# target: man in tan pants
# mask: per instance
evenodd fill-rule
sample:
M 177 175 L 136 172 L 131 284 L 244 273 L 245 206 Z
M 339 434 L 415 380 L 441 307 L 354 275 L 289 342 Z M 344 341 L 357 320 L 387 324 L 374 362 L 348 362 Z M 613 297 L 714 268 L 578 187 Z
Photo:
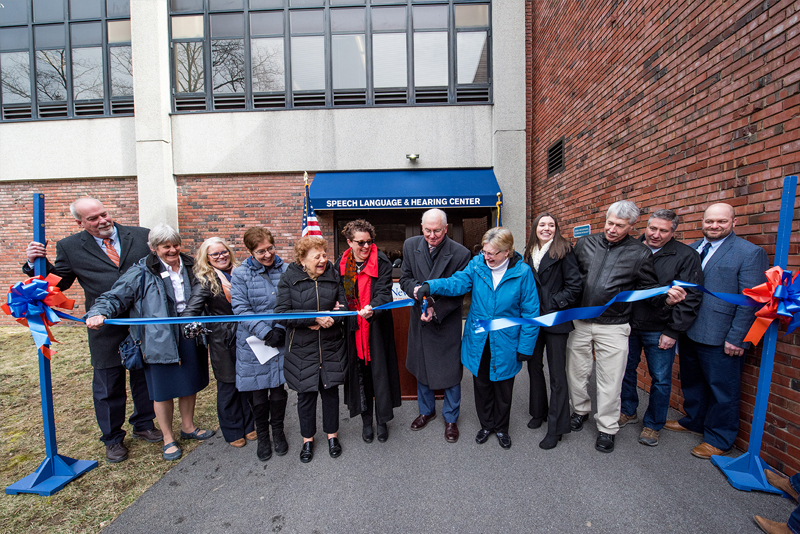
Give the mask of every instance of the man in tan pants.
M 629 319 L 632 308 L 631 303 L 615 303 L 596 319 L 574 321 L 574 330 L 570 333 L 567 345 L 567 374 L 573 413 L 570 418 L 572 431 L 580 431 L 591 410 L 591 401 L 587 387 L 592 368 L 593 354 L 596 361 L 597 411 L 595 418 L 599 432 L 595 447 L 599 451 L 608 453 L 614 451 L 614 437 L 619 430 L 620 398 L 628 351 Z M 583 281 L 581 307 L 600 306 L 605 304 L 620 292 L 637 289 L 647 289 L 659 286 L 650 249 L 628 234 L 638 218 L 639 210 L 633 202 L 624 200 L 614 203 L 608 208 L 604 232 L 580 238 L 574 249 Z M 668 294 L 651 298 L 648 302 L 655 307 L 672 306 L 685 299 L 686 291 L 678 286 L 669 289 Z

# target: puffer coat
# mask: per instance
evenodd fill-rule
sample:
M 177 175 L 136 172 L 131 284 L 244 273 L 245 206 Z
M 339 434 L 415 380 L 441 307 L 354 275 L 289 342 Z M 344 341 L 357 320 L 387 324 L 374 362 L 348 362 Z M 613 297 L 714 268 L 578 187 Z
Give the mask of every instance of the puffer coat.
M 245 260 L 242 265 L 233 270 L 231 284 L 231 303 L 233 311 L 236 315 L 273 313 L 277 298 L 277 286 L 282 274 L 286 271 L 286 265 L 281 258 L 276 256 L 273 265 L 268 268 L 251 257 Z M 262 365 L 258 360 L 246 340 L 251 335 L 263 340 L 272 328 L 285 328 L 274 321 L 259 320 L 239 322 L 236 334 L 236 386 L 239 391 L 252 391 L 281 386 L 284 382 L 284 347 L 277 347 L 280 353 Z
M 286 351 L 284 369 L 287 386 L 300 393 L 317 391 L 320 383 L 326 389 L 344 384 L 347 370 L 347 358 L 342 317 L 334 317 L 334 323 L 332 327 L 315 330 L 308 328 L 317 324 L 315 319 L 292 319 L 278 321 L 287 327 Z M 342 304 L 341 311 L 346 307 L 346 296 L 337 271 L 329 261 L 325 270 L 316 280 L 311 279 L 301 266 L 295 263 L 291 263 L 281 278 L 278 287 L 278 299 L 274 313 L 330 311 L 336 309 L 337 302 Z

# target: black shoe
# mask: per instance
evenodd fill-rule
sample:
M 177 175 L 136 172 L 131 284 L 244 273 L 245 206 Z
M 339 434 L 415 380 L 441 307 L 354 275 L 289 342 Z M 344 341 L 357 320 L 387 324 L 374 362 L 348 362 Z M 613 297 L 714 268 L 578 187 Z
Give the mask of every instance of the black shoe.
M 508 433 L 497 432 L 496 435 L 498 439 L 500 446 L 505 449 L 510 449 L 512 445 L 511 439 Z
M 389 433 L 388 428 L 386 424 L 377 424 L 377 440 L 382 443 L 388 441 Z
M 577 432 L 582 430 L 584 423 L 589 419 L 589 414 L 585 414 L 581 415 L 576 413 L 572 413 L 570 417 L 570 426 L 572 431 Z
M 288 443 L 286 439 L 285 434 L 282 427 L 277 429 L 273 426 L 273 439 L 274 449 L 277 456 L 282 456 L 288 453 L 289 447 Z
M 481 444 L 485 443 L 488 439 L 492 432 L 489 430 L 481 428 L 478 432 L 475 438 L 476 443 Z
M 371 423 L 367 425 L 365 424 L 362 429 L 362 439 L 367 443 L 371 443 L 374 438 L 374 430 Z
M 547 421 L 547 418 L 538 418 L 532 417 L 529 422 L 528 421 L 527 427 L 531 429 L 536 429 L 540 428 L 543 423 Z
M 539 444 L 540 449 L 548 450 L 552 449 L 556 447 L 558 443 L 562 439 L 562 435 L 555 435 L 547 434 L 543 440 Z
M 328 439 L 329 453 L 332 458 L 338 458 L 342 452 L 342 448 L 339 441 L 337 437 L 333 437 Z
M 308 463 L 312 461 L 314 454 L 313 450 L 314 446 L 314 441 L 308 441 L 303 444 L 300 455 L 300 459 L 302 463 Z
M 614 446 L 615 435 L 611 435 L 603 432 L 600 432 L 595 445 L 596 450 L 601 452 L 608 453 L 613 452 Z
M 112 444 L 106 446 L 106 455 L 108 463 L 118 463 L 123 461 L 128 458 L 128 450 L 126 446 L 121 442 Z
M 270 459 L 272 455 L 272 446 L 269 435 L 268 431 L 259 432 L 258 438 L 257 453 L 257 458 L 261 461 L 266 461 Z

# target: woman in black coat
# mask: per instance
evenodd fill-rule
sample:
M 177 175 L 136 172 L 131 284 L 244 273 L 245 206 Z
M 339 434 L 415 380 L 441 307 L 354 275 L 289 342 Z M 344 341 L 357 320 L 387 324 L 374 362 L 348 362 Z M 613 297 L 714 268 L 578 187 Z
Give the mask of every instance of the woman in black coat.
M 323 430 L 327 435 L 330 456 L 334 458 L 341 456 L 342 449 L 338 439 L 339 417 L 339 397 L 338 386 L 345 382 L 347 364 L 342 317 L 328 317 L 312 319 L 294 319 L 278 321 L 287 328 L 286 350 L 284 362 L 284 373 L 287 385 L 298 393 L 298 411 L 301 433 L 304 441 L 300 456 L 302 463 L 309 463 L 313 458 L 314 436 L 316 432 L 316 416 L 317 394 L 322 398 Z M 321 236 L 304 236 L 294 246 L 295 260 L 282 275 L 278 287 L 277 303 L 274 309 L 274 313 L 331 311 L 337 308 L 337 303 L 345 303 L 346 299 L 337 271 L 327 259 L 327 243 Z
M 373 308 L 392 301 L 392 266 L 388 258 L 376 248 L 374 227 L 366 220 L 358 219 L 347 224 L 342 232 L 346 238 L 349 247 L 336 263 L 345 293 L 348 309 L 360 313 L 357 317 L 349 318 L 347 322 L 348 346 L 348 380 L 345 392 L 345 402 L 349 405 L 351 417 L 362 414 L 362 439 L 369 444 L 374 440 L 373 412 L 377 421 L 377 438 L 379 442 L 386 442 L 389 436 L 387 422 L 393 419 L 393 407 L 401 407 L 400 379 L 394 337 L 394 328 L 391 310 L 373 311 Z
M 572 321 L 553 326 L 541 328 L 528 369 L 530 380 L 529 412 L 532 417 L 528 424 L 531 429 L 539 428 L 543 422 L 548 421 L 548 432 L 539 445 L 543 449 L 552 449 L 558 444 L 562 435 L 570 432 L 569 411 L 569 396 L 566 372 L 566 349 L 569 332 L 573 330 Z M 577 302 L 582 290 L 582 282 L 577 262 L 572 251 L 572 247 L 560 233 L 560 229 L 555 217 L 548 213 L 543 213 L 534 220 L 530 237 L 526 247 L 524 258 L 533 270 L 540 304 L 540 315 L 567 309 Z M 543 371 L 543 352 L 546 347 L 551 392 L 548 409 L 547 391 Z

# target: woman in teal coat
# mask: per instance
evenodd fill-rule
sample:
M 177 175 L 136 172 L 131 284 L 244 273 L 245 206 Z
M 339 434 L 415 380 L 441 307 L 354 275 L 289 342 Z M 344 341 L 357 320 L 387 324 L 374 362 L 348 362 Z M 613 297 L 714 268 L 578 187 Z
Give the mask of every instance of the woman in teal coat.
M 472 300 L 462 340 L 461 359 L 463 364 L 473 375 L 476 408 L 481 427 L 476 436 L 476 443 L 486 443 L 490 434 L 495 433 L 501 446 L 506 449 L 512 447 L 508 430 L 514 378 L 521 369 L 523 360 L 532 355 L 538 334 L 539 326 L 516 326 L 494 331 L 475 332 L 474 320 L 504 318 L 531 318 L 539 316 L 539 302 L 533 273 L 520 254 L 514 251 L 513 234 L 507 229 L 500 227 L 489 230 L 483 237 L 481 254 L 472 259 L 465 269 L 448 278 L 431 280 L 422 285 L 417 294 L 419 300 L 428 295 L 457 296 L 472 292 Z M 435 303 L 421 319 L 429 322 L 435 311 Z

